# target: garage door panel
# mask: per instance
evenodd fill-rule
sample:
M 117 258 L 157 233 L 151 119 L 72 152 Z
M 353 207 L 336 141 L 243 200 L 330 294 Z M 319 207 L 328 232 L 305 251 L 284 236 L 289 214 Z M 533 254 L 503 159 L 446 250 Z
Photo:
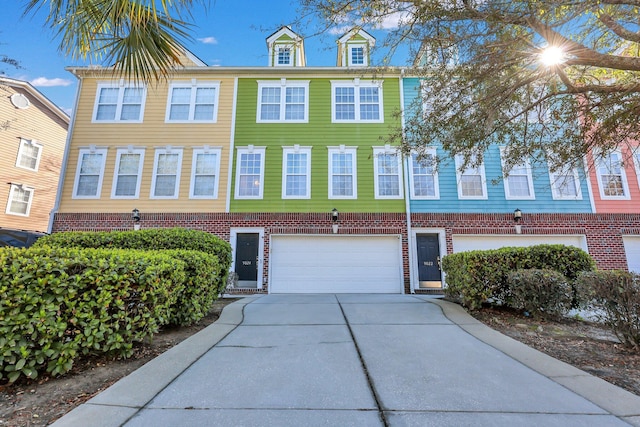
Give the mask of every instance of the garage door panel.
M 402 289 L 402 263 L 400 239 L 396 236 L 272 236 L 270 255 L 270 292 L 277 293 L 309 292 L 318 293 L 328 292 L 333 293 L 399 293 Z
M 629 271 L 640 273 L 640 236 L 623 236 L 623 239 L 627 261 Z

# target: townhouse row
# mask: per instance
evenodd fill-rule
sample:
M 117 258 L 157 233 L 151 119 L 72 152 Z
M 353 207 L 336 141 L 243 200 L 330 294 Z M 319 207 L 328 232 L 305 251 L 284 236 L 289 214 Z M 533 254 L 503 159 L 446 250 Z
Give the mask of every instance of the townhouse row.
M 402 156 L 385 140 L 420 95 L 422 83 L 399 68 L 372 69 L 367 66 L 375 40 L 363 30 L 350 31 L 338 40 L 338 58 L 336 67 L 306 67 L 303 40 L 285 26 L 267 39 L 269 64 L 264 67 L 209 67 L 185 50 L 184 59 L 189 64 L 165 81 L 144 87 L 114 77 L 107 68 L 70 68 L 79 80 L 78 97 L 63 166 L 63 176 L 51 225 L 52 230 L 105 230 L 181 226 L 215 233 L 231 243 L 237 292 L 310 293 L 339 292 L 404 293 L 437 291 L 447 284 L 439 265 L 445 254 L 467 250 L 549 243 L 571 244 L 587 250 L 596 260 L 599 268 L 640 269 L 640 157 L 635 164 L 621 161 L 623 152 L 596 159 L 597 169 L 574 168 L 552 173 L 546 165 L 524 159 L 506 177 L 503 171 L 501 146 L 493 146 L 485 154 L 482 164 L 462 170 L 460 158 L 434 162 L 445 155 L 437 141 L 427 141 L 426 157 Z

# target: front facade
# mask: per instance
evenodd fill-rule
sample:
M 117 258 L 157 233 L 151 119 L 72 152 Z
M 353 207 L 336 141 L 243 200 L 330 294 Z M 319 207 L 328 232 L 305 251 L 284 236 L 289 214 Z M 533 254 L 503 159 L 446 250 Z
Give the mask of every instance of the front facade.
M 597 214 L 589 176 L 581 169 L 553 175 L 544 165 L 522 164 L 506 178 L 502 176 L 501 147 L 491 147 L 482 166 L 462 172 L 454 160 L 433 168 L 413 157 L 403 158 L 384 141 L 390 130 L 401 125 L 401 111 L 420 95 L 420 80 L 404 76 L 399 68 L 372 69 L 368 67 L 373 38 L 362 30 L 349 32 L 339 39 L 337 67 L 306 67 L 303 40 L 285 26 L 267 39 L 269 64 L 265 67 L 235 68 L 209 67 L 187 54 L 192 62 L 165 83 L 152 87 L 134 87 L 123 81 L 114 81 L 105 70 L 73 69 L 81 83 L 76 117 L 52 231 L 132 229 L 131 210 L 140 210 L 140 227 L 185 227 L 213 232 L 232 243 L 236 292 L 313 293 L 333 292 L 399 293 L 440 291 L 446 282 L 439 268 L 440 258 L 448 253 L 471 249 L 540 243 L 571 243 L 591 252 L 601 268 L 627 268 L 627 255 L 620 235 L 623 229 L 640 235 L 640 217 L 636 214 Z M 522 220 L 515 227 L 513 211 L 522 211 Z M 441 150 L 434 140 L 433 155 Z
M 68 116 L 27 82 L 0 76 L 0 148 L 0 227 L 42 232 L 48 229 L 51 211 L 54 207 L 69 123 Z

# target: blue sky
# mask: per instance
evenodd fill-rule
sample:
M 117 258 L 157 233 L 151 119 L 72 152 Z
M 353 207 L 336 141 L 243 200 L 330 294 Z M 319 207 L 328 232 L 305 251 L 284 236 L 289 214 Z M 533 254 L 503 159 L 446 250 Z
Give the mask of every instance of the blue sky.
M 265 39 L 282 25 L 290 24 L 298 15 L 298 3 L 294 0 L 212 0 L 208 11 L 198 9 L 193 11 L 196 26 L 193 31 L 194 39 L 185 46 L 207 64 L 213 66 L 261 66 L 267 64 L 267 51 Z M 20 61 L 22 68 L 16 69 L 7 65 L 0 65 L 0 69 L 6 76 L 28 81 L 47 97 L 62 109 L 70 113 L 73 109 L 77 86 L 75 77 L 63 68 L 83 64 L 59 53 L 57 48 L 59 42 L 52 31 L 44 27 L 44 19 L 42 13 L 35 16 L 23 16 L 24 0 L 3 0 L 0 18 L 0 54 Z M 321 35 L 312 35 L 314 27 L 297 28 L 294 24 L 291 29 L 305 37 L 305 48 L 308 66 L 333 66 L 336 61 L 336 40 L 345 29 L 341 28 Z M 380 45 L 386 32 L 367 29 L 377 38 Z M 405 65 L 406 60 L 394 58 L 393 65 Z

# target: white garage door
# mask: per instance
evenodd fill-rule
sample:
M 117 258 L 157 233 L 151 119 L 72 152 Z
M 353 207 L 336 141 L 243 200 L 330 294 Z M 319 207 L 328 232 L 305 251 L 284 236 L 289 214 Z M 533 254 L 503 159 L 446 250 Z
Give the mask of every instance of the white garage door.
M 271 237 L 270 256 L 270 293 L 401 293 L 403 285 L 401 239 L 397 236 L 294 236 L 283 235 Z
M 555 236 L 543 235 L 453 235 L 453 253 L 474 250 L 479 250 L 496 249 L 509 246 L 522 247 L 544 244 L 561 244 L 574 246 L 582 249 L 586 251 L 587 249 L 585 236 L 581 235 L 557 235 Z
M 623 236 L 623 239 L 625 250 L 628 266 L 629 271 L 640 273 L 640 236 Z

